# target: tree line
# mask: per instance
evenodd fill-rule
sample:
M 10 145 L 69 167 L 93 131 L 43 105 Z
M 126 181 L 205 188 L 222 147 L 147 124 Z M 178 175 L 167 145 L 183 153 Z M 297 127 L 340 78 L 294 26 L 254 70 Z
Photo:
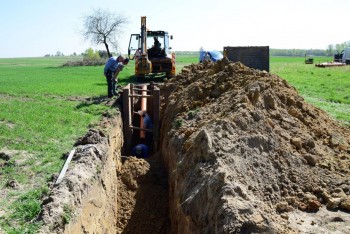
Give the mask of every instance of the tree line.
M 309 50 L 301 49 L 276 49 L 270 48 L 270 56 L 306 56 L 304 55 L 313 56 L 327 56 L 327 52 L 326 50 L 318 49 L 307 49 Z
M 341 51 L 345 48 L 350 47 L 350 41 L 349 41 L 338 44 L 331 44 L 326 47 L 328 48 L 324 50 L 320 49 L 307 49 L 309 50 L 301 49 L 276 49 L 270 48 L 270 55 L 273 56 L 306 56 L 304 55 L 311 56 L 332 56 L 335 54 L 341 53 Z
M 327 53 L 331 55 L 334 54 L 342 53 L 341 52 L 343 49 L 344 51 L 344 48 L 350 47 L 350 41 L 346 41 L 348 42 L 344 42 L 340 44 L 332 44 L 328 45 L 327 49 Z

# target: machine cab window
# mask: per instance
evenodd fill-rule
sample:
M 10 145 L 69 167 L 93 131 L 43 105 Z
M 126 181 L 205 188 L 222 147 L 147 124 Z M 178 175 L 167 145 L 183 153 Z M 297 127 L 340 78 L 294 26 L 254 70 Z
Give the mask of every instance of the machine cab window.
M 165 49 L 165 37 L 163 36 L 154 36 L 150 35 L 148 36 L 147 37 L 147 50 L 149 58 L 157 58 L 164 57 L 166 56 Z

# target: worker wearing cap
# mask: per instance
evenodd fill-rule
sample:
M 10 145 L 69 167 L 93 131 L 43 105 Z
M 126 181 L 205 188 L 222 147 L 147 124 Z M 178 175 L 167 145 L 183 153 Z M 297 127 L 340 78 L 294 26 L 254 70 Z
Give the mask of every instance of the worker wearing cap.
M 110 98 L 114 96 L 112 95 L 117 95 L 115 88 L 118 81 L 118 78 L 119 72 L 123 70 L 124 66 L 128 64 L 129 60 L 128 58 L 125 59 L 121 56 L 116 57 L 111 57 L 107 62 L 104 68 L 104 74 L 106 78 L 107 82 L 108 96 Z
M 142 144 L 137 144 L 139 145 L 134 146 L 132 150 L 132 155 L 137 157 L 138 158 L 148 158 L 149 156 L 149 149 L 146 145 Z

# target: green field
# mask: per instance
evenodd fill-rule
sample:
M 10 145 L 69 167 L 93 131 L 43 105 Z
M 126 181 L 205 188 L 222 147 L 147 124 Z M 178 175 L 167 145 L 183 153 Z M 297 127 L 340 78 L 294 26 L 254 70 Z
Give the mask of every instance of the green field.
M 350 66 L 326 68 L 319 68 L 312 65 L 303 64 L 304 58 L 296 58 L 272 57 L 270 62 L 271 72 L 272 73 L 276 74 L 285 79 L 297 89 L 300 95 L 304 97 L 306 101 L 328 112 L 332 116 L 345 124 L 350 125 Z M 319 57 L 321 58 L 315 58 L 315 63 L 330 61 L 330 58 Z
M 71 150 L 76 139 L 86 133 L 89 127 L 96 125 L 101 118 L 102 113 L 116 111 L 110 107 L 106 105 L 106 81 L 103 75 L 103 66 L 89 67 L 63 67 L 62 64 L 69 60 L 78 58 L 60 57 L 49 57 L 45 58 L 24 58 L 0 59 L 0 149 L 17 150 L 9 161 L 0 157 L 0 186 L 3 192 L 0 198 L 0 234 L 2 229 L 9 233 L 35 233 L 38 225 L 31 223 L 40 211 L 40 197 L 48 191 L 46 184 L 51 175 L 59 172 L 64 162 L 64 154 Z M 270 62 L 271 72 L 289 81 L 307 101 L 325 110 L 332 116 L 345 124 L 350 124 L 350 66 L 334 68 L 317 68 L 313 65 L 303 64 L 304 58 L 272 57 Z M 120 74 L 119 80 L 122 85 L 135 80 L 133 61 Z M 183 66 L 198 62 L 197 56 L 178 54 L 177 59 L 177 71 L 179 72 Z M 12 189 L 7 186 L 8 181 L 16 180 L 19 185 L 18 189 Z M 315 62 L 325 62 L 329 58 L 315 58 Z

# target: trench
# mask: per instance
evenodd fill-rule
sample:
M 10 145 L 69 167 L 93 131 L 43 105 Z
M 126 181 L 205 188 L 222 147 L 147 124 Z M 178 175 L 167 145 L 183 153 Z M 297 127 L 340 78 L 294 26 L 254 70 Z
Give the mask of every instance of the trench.
M 53 184 L 49 196 L 43 199 L 42 210 L 37 219 L 44 224 L 39 233 L 171 233 L 171 220 L 169 216 L 169 203 L 168 174 L 163 163 L 163 158 L 160 154 L 159 142 L 160 110 L 160 94 L 158 86 L 150 85 L 144 96 L 150 100 L 145 106 L 141 108 L 140 95 L 135 93 L 123 93 L 126 97 L 122 102 L 116 101 L 113 105 L 119 104 L 119 111 L 116 115 L 104 117 L 99 126 L 88 131 L 86 135 L 78 139 L 75 145 L 76 149 L 69 167 L 62 181 L 57 184 Z M 140 143 L 149 145 L 151 156 L 147 158 L 132 157 L 131 147 Z M 140 125 L 143 119 L 138 115 L 134 114 L 134 110 L 146 108 L 154 125 L 151 130 Z M 145 137 L 140 136 L 142 130 Z M 125 104 L 125 100 L 131 100 Z M 158 98 L 153 98 L 154 94 Z
M 124 141 L 124 144 L 121 150 L 122 160 L 122 166 L 118 173 L 117 194 L 117 228 L 116 233 L 171 233 L 169 210 L 169 200 L 168 177 L 159 148 L 159 128 L 160 124 L 159 113 L 159 89 L 152 84 L 139 86 L 130 85 L 124 88 L 122 108 Z M 140 143 L 149 146 L 150 156 L 145 158 L 133 156 L 132 148 Z M 137 113 L 141 110 L 146 110 L 153 123 L 153 131 L 144 131 L 141 129 L 147 129 L 143 125 L 143 117 Z M 130 96 L 127 99 L 126 95 Z
M 142 141 L 135 136 L 142 130 L 139 125 L 141 121 L 131 110 L 131 106 L 138 111 L 142 106 L 135 100 L 125 104 L 123 99 L 121 109 L 123 121 L 119 112 L 106 125 L 110 131 L 91 130 L 79 143 L 70 169 L 62 182 L 53 188 L 49 197 L 45 199 L 41 219 L 47 228 L 40 233 L 303 233 L 308 232 L 327 233 L 337 230 L 348 234 L 350 205 L 349 184 L 349 170 L 343 166 L 348 166 L 349 152 L 349 130 L 337 125 L 326 114 L 306 103 L 286 81 L 274 75 L 250 69 L 239 63 L 233 64 L 223 60 L 215 64 L 192 65 L 183 69 L 174 83 L 165 82 L 161 92 L 164 101 L 162 120 L 158 112 L 153 112 L 159 105 L 160 99 L 149 98 L 149 113 L 158 130 L 152 133 L 154 144 L 151 157 L 146 159 L 130 157 L 131 148 Z M 71 215 L 72 219 L 67 226 L 63 215 Z M 139 98 L 136 94 L 126 93 L 128 100 L 130 95 Z M 340 203 L 336 203 L 342 195 L 345 200 Z M 338 158 L 332 157 L 340 153 L 344 156 Z M 149 93 L 160 92 L 156 88 Z M 331 132 L 336 133 L 328 140 Z M 346 139 L 345 143 L 338 141 L 341 139 Z M 313 155 L 318 147 L 317 155 Z

